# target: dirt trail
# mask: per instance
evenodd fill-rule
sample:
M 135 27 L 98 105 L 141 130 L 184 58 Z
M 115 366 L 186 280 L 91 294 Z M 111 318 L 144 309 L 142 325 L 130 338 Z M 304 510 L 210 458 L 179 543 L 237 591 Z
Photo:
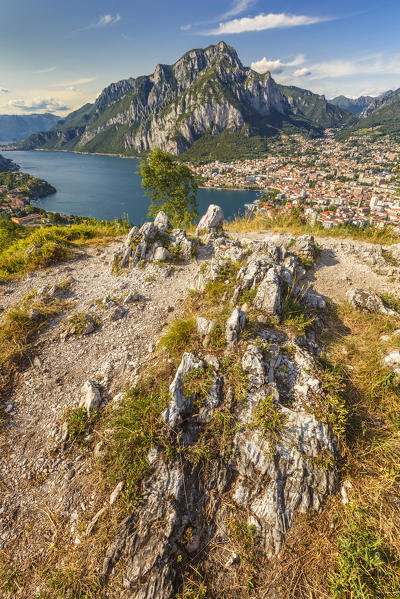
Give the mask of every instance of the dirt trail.
M 320 256 L 313 267 L 307 274 L 306 280 L 310 283 L 315 291 L 322 295 L 327 297 L 336 302 L 340 302 L 346 300 L 346 292 L 353 287 L 359 287 L 380 292 L 388 292 L 398 296 L 400 292 L 400 281 L 398 268 L 382 263 L 381 249 L 386 247 L 361 241 L 355 241 L 348 239 L 340 239 L 325 237 L 314 237 L 321 248 Z M 272 240 L 281 243 L 285 240 L 290 239 L 292 235 L 284 233 L 273 233 L 267 232 L 240 234 L 230 232 L 231 237 L 246 240 Z
M 22 373 L 18 384 L 6 401 L 7 423 L 3 432 L 0 460 L 0 547 L 18 540 L 22 547 L 27 522 L 34 523 L 36 531 L 29 543 L 29 551 L 34 552 L 33 537 L 39 545 L 52 539 L 54 527 L 47 514 L 56 514 L 73 520 L 96 502 L 95 492 L 90 488 L 90 465 L 75 455 L 60 456 L 54 449 L 60 442 L 60 424 L 66 409 L 78 405 L 83 383 L 89 379 L 99 380 L 111 397 L 124 391 L 151 356 L 162 329 L 173 316 L 192 285 L 200 265 L 196 262 L 176 267 L 147 266 L 143 269 L 135 269 L 117 277 L 111 273 L 110 265 L 113 252 L 121 243 L 112 243 L 104 249 L 87 249 L 81 258 L 29 275 L 22 280 L 13 281 L 1 289 L 0 304 L 5 310 L 21 302 L 28 293 L 45 285 L 53 285 L 67 279 L 72 279 L 69 301 L 75 304 L 52 321 L 39 336 L 36 344 L 37 356 L 31 365 Z M 100 328 L 90 335 L 69 337 L 64 341 L 60 340 L 61 323 L 77 312 L 94 313 L 101 321 Z M 123 306 L 129 312 L 121 318 L 115 318 L 115 308 L 123 303 L 123 298 L 134 290 L 140 294 L 142 300 Z M 109 297 L 111 302 L 103 306 L 102 299 Z

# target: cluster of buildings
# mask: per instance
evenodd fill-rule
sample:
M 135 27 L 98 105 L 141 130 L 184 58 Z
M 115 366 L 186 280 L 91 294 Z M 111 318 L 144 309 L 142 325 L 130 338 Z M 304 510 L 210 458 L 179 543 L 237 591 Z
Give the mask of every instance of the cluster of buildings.
M 32 192 L 31 186 L 36 185 L 42 181 L 25 173 L 16 173 L 2 173 L 0 185 L 0 215 L 9 219 L 17 224 L 25 226 L 45 226 L 51 224 L 49 216 L 43 211 L 36 210 L 31 206 L 30 201 L 36 194 Z M 60 215 L 60 218 L 69 221 L 72 217 L 65 215 Z
M 283 145 L 284 150 L 262 158 L 226 163 L 216 162 L 192 167 L 196 174 L 201 177 L 204 187 L 246 189 L 258 190 L 260 197 L 272 189 L 277 190 L 281 210 L 301 206 L 306 217 L 311 221 L 319 222 L 326 228 L 349 224 L 360 226 L 371 225 L 381 227 L 389 224 L 400 229 L 400 201 L 394 171 L 400 152 L 400 144 L 388 139 L 372 142 L 366 138 L 352 139 L 346 142 L 336 142 L 333 131 L 328 131 L 324 139 L 308 140 L 300 137 L 292 138 L 289 150 Z M 255 202 L 256 207 L 272 217 L 277 204 L 268 201 Z

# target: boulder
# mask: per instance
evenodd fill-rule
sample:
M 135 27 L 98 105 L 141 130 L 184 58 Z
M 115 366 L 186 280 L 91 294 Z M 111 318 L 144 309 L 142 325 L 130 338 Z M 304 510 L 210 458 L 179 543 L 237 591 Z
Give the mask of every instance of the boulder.
M 200 235 L 205 232 L 205 233 L 216 232 L 222 229 L 223 224 L 224 220 L 224 215 L 221 207 L 214 205 L 210 205 L 205 213 L 201 219 L 196 229 L 196 235 Z
M 244 327 L 246 322 L 246 313 L 239 308 L 235 308 L 227 321 L 225 333 L 227 345 L 229 349 L 232 349 L 237 342 L 239 335 L 241 331 Z
M 197 317 L 196 326 L 197 324 L 197 330 L 200 335 L 200 336 L 205 337 L 211 334 L 211 333 L 214 329 L 216 324 L 216 321 L 212 319 L 208 319 L 203 317 Z
M 298 238 L 295 242 L 292 249 L 297 254 L 305 258 L 313 259 L 315 256 L 316 249 L 314 237 L 310 235 L 303 235 Z
M 395 349 L 397 350 L 393 350 L 384 357 L 382 361 L 382 365 L 392 370 L 398 375 L 400 376 L 400 350 Z
M 242 366 L 243 370 L 248 376 L 248 380 L 250 387 L 260 388 L 264 384 L 265 380 L 265 376 L 263 362 L 263 353 L 259 347 L 253 345 L 249 345 L 242 359 Z
M 82 387 L 82 394 L 81 398 L 79 402 L 79 407 L 86 409 L 88 415 L 95 409 L 99 407 L 102 399 L 99 386 L 96 382 L 92 380 L 87 380 Z
M 281 303 L 281 288 L 280 279 L 277 270 L 274 268 L 270 268 L 258 288 L 256 296 L 254 300 L 254 307 L 266 314 L 280 317 L 282 308 Z
M 170 252 L 164 247 L 161 246 L 157 247 L 153 253 L 153 260 L 156 261 L 163 262 L 171 260 L 172 256 Z
M 155 237 L 157 230 L 153 222 L 147 222 L 142 225 L 142 226 L 139 231 L 139 235 L 141 235 L 143 240 L 147 240 Z
M 374 292 L 359 288 L 351 289 L 347 292 L 347 297 L 352 307 L 358 310 L 372 313 L 376 313 L 400 317 L 399 313 L 385 305 L 382 299 Z
M 162 420 L 172 428 L 174 428 L 181 423 L 183 415 L 184 415 L 191 405 L 191 399 L 184 396 L 181 389 L 185 375 L 189 373 L 192 369 L 197 369 L 204 366 L 204 363 L 196 358 L 193 354 L 186 352 L 182 355 L 182 359 L 174 378 L 169 388 L 171 399 L 167 407 L 162 413 Z
M 119 268 L 124 268 L 128 266 L 129 262 L 130 257 L 131 259 L 132 253 L 132 247 L 128 244 L 123 254 L 119 265 L 121 267 Z
M 160 211 L 157 215 L 154 221 L 154 225 L 156 226 L 159 231 L 164 232 L 171 226 L 167 215 L 162 211 Z

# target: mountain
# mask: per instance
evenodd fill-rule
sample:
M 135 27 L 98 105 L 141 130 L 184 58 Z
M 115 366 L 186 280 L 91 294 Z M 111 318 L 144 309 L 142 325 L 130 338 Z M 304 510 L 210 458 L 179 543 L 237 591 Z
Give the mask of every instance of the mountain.
M 61 118 L 51 113 L 46 113 L 44 114 L 16 115 L 0 115 L 0 142 L 13 142 L 22 140 L 35 133 L 42 131 L 46 131 L 52 128 Z
M 351 135 L 361 135 L 370 134 L 376 137 L 384 135 L 389 135 L 400 140 L 400 88 L 394 91 L 391 91 L 376 99 L 368 106 L 360 116 L 362 117 L 355 124 L 339 133 L 338 139 L 343 139 L 347 138 Z
M 16 171 L 20 168 L 11 160 L 1 155 L 0 156 L 0 172 Z
M 48 131 L 33 135 L 22 144 L 24 148 L 50 148 L 102 153 L 140 154 L 158 146 L 174 154 L 182 154 L 192 148 L 201 155 L 201 146 L 220 134 L 222 147 L 230 146 L 235 156 L 246 150 L 251 154 L 265 149 L 265 139 L 280 132 L 296 132 L 316 136 L 321 135 L 325 127 L 335 127 L 351 121 L 351 115 L 341 109 L 328 104 L 322 97 L 296 88 L 280 88 L 268 72 L 262 75 L 243 66 L 235 50 L 224 42 L 204 48 L 189 51 L 173 65 L 158 64 L 153 75 L 127 79 L 110 85 L 100 94 L 94 104 L 87 104 Z M 214 152 L 217 144 L 213 144 Z
M 329 102 L 354 114 L 357 115 L 361 114 L 374 100 L 374 98 L 370 96 L 361 96 L 357 98 L 349 98 L 343 95 L 340 95 L 330 100 Z
M 318 127 L 323 128 L 336 128 L 354 121 L 354 117 L 346 110 L 340 107 L 335 106 L 327 101 L 323 95 L 319 95 L 307 90 L 293 86 L 278 85 L 280 90 L 287 100 L 293 115 L 300 115 Z
M 369 106 L 365 108 L 362 114 L 362 117 L 366 117 L 382 107 L 387 104 L 387 102 L 391 103 L 391 98 L 393 94 L 396 94 L 396 91 L 391 90 L 373 99 Z

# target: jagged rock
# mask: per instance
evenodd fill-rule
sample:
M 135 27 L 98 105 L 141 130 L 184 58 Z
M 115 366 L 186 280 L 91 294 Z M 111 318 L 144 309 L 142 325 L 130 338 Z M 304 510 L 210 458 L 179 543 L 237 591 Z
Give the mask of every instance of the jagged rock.
M 196 324 L 198 333 L 203 337 L 209 336 L 214 329 L 216 324 L 216 321 L 212 319 L 208 319 L 203 317 L 197 317 Z
M 147 222 L 142 225 L 142 226 L 139 231 L 139 235 L 141 235 L 143 240 L 148 241 L 146 240 L 150 239 L 154 238 L 157 232 L 157 230 L 153 222 Z
M 197 330 L 199 334 L 202 338 L 204 347 L 208 346 L 210 340 L 210 336 L 216 325 L 216 321 L 212 319 L 209 319 L 201 317 L 197 317 L 196 326 L 197 324 Z
M 208 265 L 203 269 L 201 269 L 198 275 L 196 280 L 195 285 L 196 290 L 203 291 L 208 280 L 209 281 L 216 281 L 223 271 L 225 269 L 229 268 L 229 262 L 225 260 L 218 260 L 212 259 Z
M 181 387 L 183 383 L 184 376 L 194 369 L 198 369 L 204 365 L 202 361 L 197 359 L 193 354 L 187 352 L 183 354 L 182 359 L 175 376 L 169 388 L 171 399 L 167 407 L 162 413 L 162 420 L 172 428 L 177 426 L 180 423 L 185 412 L 191 406 L 191 399 L 184 396 L 181 390 Z
M 92 380 L 87 380 L 82 387 L 82 396 L 79 402 L 79 407 L 85 408 L 88 414 L 88 415 L 95 409 L 99 407 L 102 400 L 99 384 Z
M 383 314 L 400 317 L 399 313 L 385 305 L 381 298 L 375 292 L 366 290 L 364 289 L 357 288 L 351 289 L 346 294 L 351 305 L 356 309 L 367 312 Z
M 131 258 L 132 254 L 132 247 L 129 245 L 127 246 L 122 256 L 119 266 L 122 268 L 123 268 L 127 267 L 129 263 L 129 259 Z
M 393 350 L 385 356 L 382 360 L 382 364 L 383 366 L 392 370 L 398 375 L 400 376 L 400 350 L 395 349 L 397 350 Z
M 196 235 L 200 235 L 204 233 L 215 233 L 222 229 L 223 224 L 224 220 L 224 215 L 222 210 L 219 206 L 210 204 L 206 212 L 201 219 L 196 229 Z
M 130 246 L 133 241 L 139 234 L 139 229 L 138 227 L 134 225 L 130 230 L 125 241 L 125 245 L 128 246 Z
M 165 248 L 161 246 L 156 248 L 153 254 L 153 260 L 157 262 L 158 261 L 162 262 L 171 260 L 172 256 L 170 252 Z
M 266 314 L 272 315 L 280 317 L 282 307 L 281 304 L 281 285 L 279 276 L 276 268 L 270 268 L 258 288 L 256 296 L 254 300 L 254 307 Z
M 163 232 L 167 231 L 168 228 L 170 228 L 170 223 L 167 215 L 162 211 L 160 211 L 156 216 L 156 217 L 154 221 L 155 228 L 156 226 L 159 231 Z
M 225 334 L 227 345 L 229 349 L 233 348 L 237 342 L 239 335 L 241 331 L 244 327 L 246 322 L 246 313 L 239 308 L 235 308 L 228 319 L 226 325 Z
M 305 258 L 313 259 L 315 255 L 316 251 L 315 241 L 313 236 L 309 235 L 303 235 L 296 239 L 292 249 L 295 253 Z
M 251 255 L 246 265 L 241 268 L 237 276 L 237 284 L 234 290 L 232 300 L 235 305 L 241 293 L 246 290 L 254 289 L 258 283 L 262 280 L 268 270 L 271 266 L 271 260 L 269 256 L 257 256 Z
M 252 387 L 259 388 L 264 384 L 265 380 L 263 361 L 263 354 L 260 348 L 253 345 L 249 345 L 242 359 L 242 366 L 244 371 L 248 376 L 249 385 Z

